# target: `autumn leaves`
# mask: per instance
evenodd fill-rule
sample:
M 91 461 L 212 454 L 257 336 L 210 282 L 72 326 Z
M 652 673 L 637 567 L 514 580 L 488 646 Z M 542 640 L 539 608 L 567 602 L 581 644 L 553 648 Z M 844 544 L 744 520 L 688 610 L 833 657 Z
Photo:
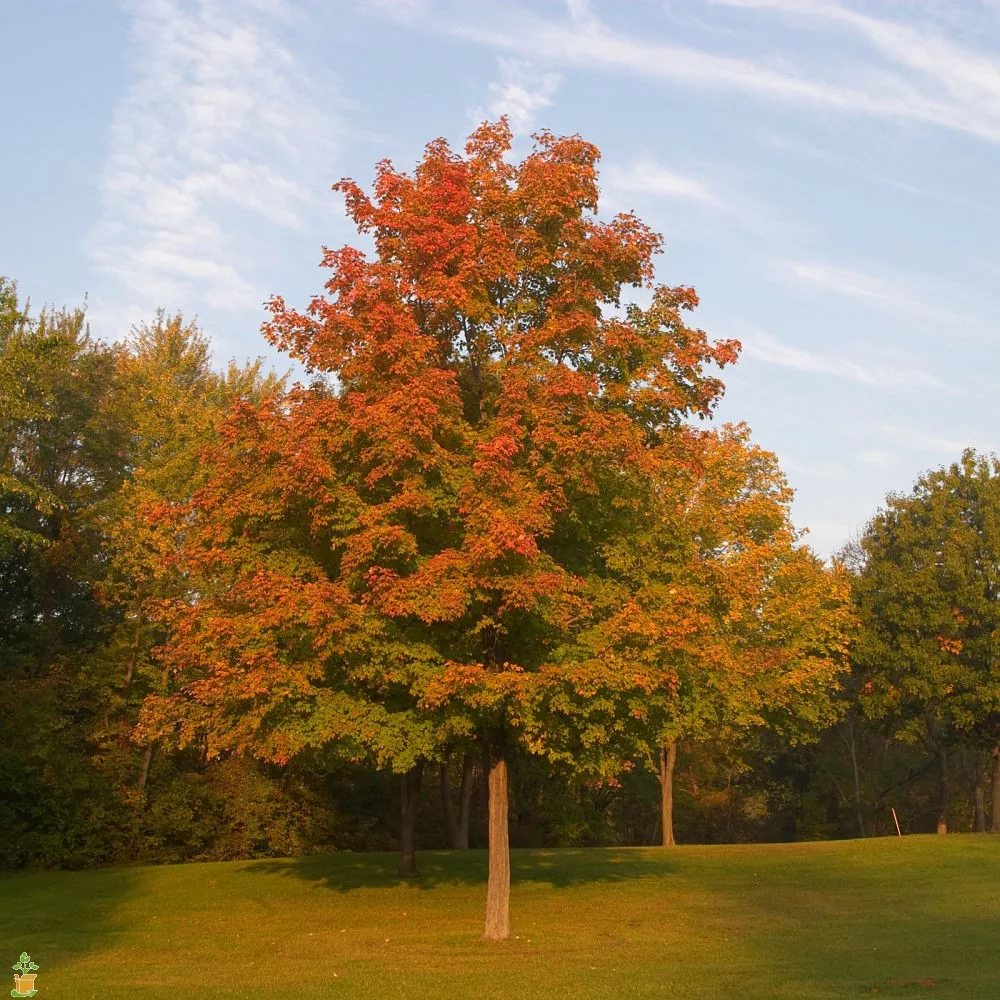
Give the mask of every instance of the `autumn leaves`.
M 461 155 L 435 140 L 411 174 L 379 163 L 371 196 L 351 180 L 338 184 L 357 228 L 375 243 L 372 256 L 352 247 L 325 252 L 326 289 L 301 313 L 274 298 L 264 334 L 324 380 L 236 407 L 206 458 L 206 480 L 191 500 L 157 508 L 154 516 L 184 590 L 158 606 L 170 689 L 146 701 L 142 726 L 151 739 L 206 737 L 213 753 L 240 751 L 279 762 L 320 745 L 404 773 L 456 751 L 486 753 L 490 762 L 491 864 L 486 937 L 503 938 L 509 929 L 506 851 L 506 758 L 516 746 L 605 775 L 652 758 L 680 736 L 700 738 L 720 726 L 752 726 L 770 714 L 824 701 L 841 664 L 847 615 L 845 583 L 800 546 L 789 519 L 789 492 L 773 456 L 751 444 L 746 427 L 697 431 L 689 421 L 710 415 L 724 388 L 717 371 L 736 360 L 739 344 L 712 340 L 686 320 L 698 300 L 690 288 L 653 287 L 653 260 L 661 239 L 632 214 L 604 221 L 596 214 L 598 149 L 578 137 L 537 136 L 532 152 L 516 163 L 504 121 L 479 127 Z M 650 306 L 621 305 L 626 288 L 652 287 Z

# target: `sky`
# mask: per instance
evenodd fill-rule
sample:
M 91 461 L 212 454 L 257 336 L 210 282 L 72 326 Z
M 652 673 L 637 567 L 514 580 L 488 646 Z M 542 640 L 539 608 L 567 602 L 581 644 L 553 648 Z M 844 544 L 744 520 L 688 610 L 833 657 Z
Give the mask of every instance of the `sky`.
M 117 341 L 160 308 L 199 320 L 219 360 L 260 356 L 287 370 L 260 335 L 264 302 L 275 293 L 300 306 L 321 289 L 320 248 L 358 242 L 330 185 L 345 175 L 367 184 L 381 158 L 411 169 L 427 141 L 443 135 L 458 149 L 476 123 L 508 114 L 522 156 L 537 129 L 580 134 L 601 148 L 602 215 L 631 209 L 666 238 L 656 280 L 696 287 L 702 303 L 693 320 L 714 337 L 737 337 L 744 345 L 716 419 L 748 422 L 758 443 L 776 453 L 795 492 L 794 518 L 818 553 L 827 557 L 862 529 L 890 491 L 907 492 L 922 471 L 955 461 L 965 447 L 999 451 L 996 392 L 1000 365 L 1000 0 L 841 2 L 822 0 L 473 0 L 360 0 L 340 3 L 317 0 L 36 0 L 3 3 L 0 92 L 4 93 L 0 273 L 13 277 L 34 306 L 87 304 L 93 336 Z

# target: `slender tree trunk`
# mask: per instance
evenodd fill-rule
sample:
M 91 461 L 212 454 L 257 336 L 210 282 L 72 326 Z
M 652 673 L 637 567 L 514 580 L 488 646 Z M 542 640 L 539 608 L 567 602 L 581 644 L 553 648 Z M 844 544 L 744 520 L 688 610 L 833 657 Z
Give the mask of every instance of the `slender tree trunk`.
M 939 762 L 940 768 L 940 788 L 939 811 L 937 823 L 937 834 L 948 834 L 948 818 L 950 802 L 950 783 L 948 767 L 947 747 L 942 742 L 940 752 Z
M 146 746 L 144 753 L 139 779 L 137 785 L 137 790 L 141 793 L 143 793 L 146 785 L 153 752 L 153 744 L 151 743 Z
M 457 822 L 457 838 L 453 846 L 457 849 L 469 849 L 469 832 L 472 808 L 472 801 L 475 788 L 475 761 L 471 755 L 466 754 L 463 758 L 463 769 L 459 793 L 459 810 Z
M 982 780 L 976 783 L 974 801 L 974 830 L 978 833 L 986 833 L 985 789 Z
M 1000 744 L 994 748 L 992 755 L 991 798 L 991 815 L 990 832 L 995 833 L 1000 833 Z
M 491 738 L 488 775 L 488 880 L 484 937 L 488 940 L 506 940 L 510 934 L 509 911 L 510 881 L 510 865 L 508 819 L 508 777 L 505 747 L 498 737 Z
M 855 807 L 859 833 L 862 838 L 866 837 L 866 832 L 863 809 L 859 769 L 857 754 L 856 739 L 854 720 L 848 715 L 847 722 L 849 739 L 848 746 L 852 767 Z
M 454 808 L 452 804 L 449 777 L 448 757 L 441 763 L 439 769 L 440 791 L 445 822 L 450 846 L 455 849 L 458 836 L 458 823 Z
M 130 686 L 133 679 L 138 660 L 142 634 L 142 617 L 137 612 L 134 637 L 124 683 L 126 688 Z
M 675 845 L 673 822 L 673 779 L 677 753 L 676 741 L 672 741 L 662 746 L 660 752 L 660 761 L 659 776 L 661 787 L 661 818 L 662 846 L 666 847 Z
M 661 821 L 661 814 L 660 810 L 656 810 L 655 814 L 654 825 L 648 841 L 649 844 L 655 844 L 658 839 Z
M 416 823 L 423 764 L 421 762 L 401 776 L 401 822 L 399 875 L 404 878 L 413 878 L 417 876 L 416 859 Z
M 458 794 L 458 811 L 456 812 L 451 796 L 448 766 L 447 761 L 440 765 L 440 783 L 443 809 L 451 848 L 455 850 L 469 849 L 469 831 L 472 808 L 472 801 L 475 788 L 475 762 L 471 755 L 465 754 L 463 758 L 462 774 Z

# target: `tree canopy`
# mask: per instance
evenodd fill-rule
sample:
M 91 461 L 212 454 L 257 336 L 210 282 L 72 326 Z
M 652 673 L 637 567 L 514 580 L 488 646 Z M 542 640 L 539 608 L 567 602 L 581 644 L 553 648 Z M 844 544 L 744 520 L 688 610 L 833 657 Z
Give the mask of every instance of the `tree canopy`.
M 715 371 L 737 360 L 738 343 L 713 340 L 685 320 L 698 301 L 692 288 L 654 285 L 652 263 L 661 239 L 631 213 L 604 220 L 598 215 L 597 148 L 581 139 L 541 133 L 522 162 L 510 162 L 512 136 L 504 121 L 476 129 L 461 155 L 436 139 L 411 175 L 379 163 L 371 196 L 352 180 L 336 184 L 359 231 L 374 242 L 372 257 L 351 246 L 325 252 L 326 289 L 301 312 L 275 297 L 265 335 L 314 374 L 313 383 L 235 410 L 207 461 L 208 481 L 187 503 L 155 506 L 150 519 L 172 533 L 186 589 L 160 608 L 168 636 L 160 655 L 174 681 L 169 693 L 147 699 L 142 727 L 149 735 L 206 739 L 210 754 L 245 750 L 279 762 L 327 744 L 403 773 L 459 745 L 477 744 L 489 755 L 491 873 L 486 936 L 507 936 L 507 760 L 518 745 L 543 756 L 576 752 L 596 697 L 608 698 L 616 715 L 623 695 L 674 707 L 658 717 L 660 729 L 678 714 L 673 700 L 681 675 L 707 700 L 706 685 L 690 681 L 700 670 L 731 695 L 741 688 L 761 699 L 815 681 L 802 656 L 818 657 L 817 689 L 832 683 L 828 640 L 808 636 L 804 653 L 789 640 L 813 614 L 795 606 L 811 564 L 796 550 L 787 515 L 788 494 L 772 462 L 747 444 L 745 431 L 698 435 L 688 422 L 710 415 L 724 388 Z M 606 740 L 590 743 L 596 770 L 622 758 L 622 748 Z M 628 629 L 643 631 L 657 650 L 640 655 L 616 645 Z M 623 300 L 628 287 L 650 289 L 646 308 Z M 660 607 L 655 629 L 636 609 Z M 580 635 L 607 637 L 590 648 Z
M 947 829 L 950 792 L 948 753 L 963 742 L 976 741 L 993 748 L 1000 740 L 1000 664 L 997 654 L 1000 631 L 1000 461 L 968 450 L 956 464 L 922 475 L 909 495 L 893 495 L 868 526 L 859 543 L 864 564 L 854 586 L 862 623 L 855 656 L 864 673 L 861 701 L 870 716 L 889 719 L 899 737 L 931 746 L 940 766 L 939 828 Z M 1000 817 L 1000 805 L 994 802 L 994 815 Z

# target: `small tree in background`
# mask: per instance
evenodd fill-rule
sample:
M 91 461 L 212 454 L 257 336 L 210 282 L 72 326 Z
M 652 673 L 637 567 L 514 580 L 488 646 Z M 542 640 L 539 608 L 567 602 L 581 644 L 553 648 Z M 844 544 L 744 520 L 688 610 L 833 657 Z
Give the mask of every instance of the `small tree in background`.
M 231 362 L 224 374 L 214 370 L 208 340 L 195 324 L 160 312 L 151 323 L 135 327 L 117 352 L 116 384 L 111 405 L 125 430 L 122 461 L 125 477 L 119 490 L 102 508 L 101 517 L 107 568 L 98 591 L 110 619 L 109 636 L 87 669 L 91 682 L 103 691 L 105 723 L 94 734 L 112 752 L 135 755 L 130 739 L 143 696 L 164 686 L 161 666 L 153 662 L 151 651 L 163 636 L 147 611 L 151 601 L 184 591 L 184 582 L 164 565 L 163 535 L 158 524 L 150 523 L 143 514 L 149 507 L 165 503 L 178 504 L 190 499 L 207 476 L 200 460 L 205 449 L 216 440 L 222 420 L 236 402 L 267 397 L 282 389 L 282 380 L 264 372 L 260 361 L 239 365 Z M 117 763 L 120 778 L 134 804 L 142 805 L 154 748 L 150 741 L 139 750 L 137 768 L 122 760 Z
M 864 677 L 859 697 L 869 717 L 888 720 L 901 740 L 922 744 L 939 766 L 938 832 L 947 833 L 952 780 L 948 753 L 963 744 L 993 757 L 992 830 L 1000 832 L 1000 514 L 1000 460 L 964 452 L 961 461 L 922 476 L 909 495 L 892 495 L 861 536 L 862 567 L 855 580 L 855 599 L 862 626 L 856 646 L 856 659 Z M 985 826 L 981 787 L 977 795 L 978 826 Z
M 606 574 L 600 583 L 594 623 L 579 637 L 594 674 L 603 668 L 603 688 L 566 688 L 560 706 L 578 743 L 565 731 L 569 759 L 603 761 L 605 770 L 614 770 L 616 758 L 627 766 L 644 759 L 657 772 L 661 788 L 661 838 L 664 846 L 673 845 L 673 779 L 679 742 L 711 742 L 720 746 L 765 723 L 792 733 L 814 733 L 834 718 L 833 690 L 845 665 L 846 641 L 851 623 L 848 580 L 843 572 L 829 571 L 798 539 L 789 519 L 791 495 L 774 455 L 749 443 L 749 429 L 742 425 L 715 432 L 679 431 L 656 451 L 661 470 L 654 490 L 606 549 Z

